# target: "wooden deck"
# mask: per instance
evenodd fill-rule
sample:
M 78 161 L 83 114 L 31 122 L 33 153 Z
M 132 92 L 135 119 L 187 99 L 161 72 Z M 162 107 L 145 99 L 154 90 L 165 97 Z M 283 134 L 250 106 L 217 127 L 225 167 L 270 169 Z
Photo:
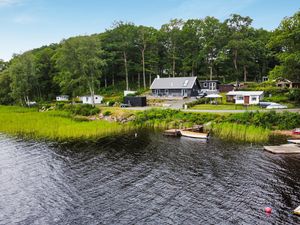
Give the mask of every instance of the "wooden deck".
M 293 154 L 300 153 L 300 146 L 299 146 L 296 144 L 283 144 L 285 145 L 275 146 L 264 146 L 264 148 L 267 152 L 268 151 L 272 153 L 279 154 Z
M 163 133 L 164 135 L 169 136 L 181 136 L 181 132 L 180 134 L 181 130 L 179 129 L 168 129 L 170 130 L 165 130 Z
M 293 212 L 294 214 L 299 215 L 300 215 L 300 206 L 298 206 Z

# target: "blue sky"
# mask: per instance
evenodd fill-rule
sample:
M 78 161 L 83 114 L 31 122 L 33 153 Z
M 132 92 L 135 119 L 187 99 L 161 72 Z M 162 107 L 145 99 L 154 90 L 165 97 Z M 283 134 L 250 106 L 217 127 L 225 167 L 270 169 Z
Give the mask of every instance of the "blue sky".
M 277 27 L 283 17 L 292 15 L 300 9 L 300 0 L 0 0 L 0 59 L 9 60 L 13 53 L 21 53 L 27 50 L 51 43 L 56 43 L 71 36 L 89 34 L 103 32 L 107 28 L 111 27 L 112 23 L 120 20 L 133 22 L 138 25 L 142 25 L 152 26 L 158 28 L 163 24 L 168 22 L 172 18 L 203 18 L 206 16 L 214 16 L 221 20 L 223 20 L 233 13 L 237 13 L 245 16 L 249 16 L 254 19 L 253 26 L 258 28 L 262 27 L 266 29 L 271 30 Z

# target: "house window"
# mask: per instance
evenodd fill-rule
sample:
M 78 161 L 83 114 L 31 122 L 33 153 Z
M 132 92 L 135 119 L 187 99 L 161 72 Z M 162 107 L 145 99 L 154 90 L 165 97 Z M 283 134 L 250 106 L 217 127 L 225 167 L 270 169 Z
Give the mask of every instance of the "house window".
M 88 102 L 88 97 L 86 97 L 86 102 Z
M 243 96 L 237 96 L 237 100 L 243 100 Z
M 95 99 L 98 99 L 98 97 L 95 97 Z
M 257 101 L 257 97 L 253 97 L 252 96 L 251 101 Z
M 203 87 L 207 87 L 207 83 L 205 81 L 203 84 Z

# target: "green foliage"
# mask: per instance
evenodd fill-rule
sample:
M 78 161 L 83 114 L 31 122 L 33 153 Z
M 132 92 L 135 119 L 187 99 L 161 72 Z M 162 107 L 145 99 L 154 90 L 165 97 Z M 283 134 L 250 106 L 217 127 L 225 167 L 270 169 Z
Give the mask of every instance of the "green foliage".
M 222 122 L 236 123 L 251 126 L 249 125 L 271 129 L 292 129 L 300 126 L 300 114 L 296 113 L 288 112 L 276 113 L 275 111 L 271 111 L 269 112 L 246 112 L 242 114 L 233 114 L 223 119 Z
M 56 65 L 60 72 L 55 76 L 55 80 L 59 85 L 64 93 L 68 93 L 73 95 L 83 93 L 88 90 L 92 96 L 94 94 L 94 90 L 101 76 L 101 70 L 105 65 L 105 60 L 102 58 L 103 52 L 101 44 L 100 39 L 94 36 L 81 36 L 83 37 L 71 38 L 62 42 L 62 47 L 58 49 L 54 57 L 56 62 Z
M 112 123 L 105 121 L 87 121 L 78 116 L 74 119 L 69 116 L 68 112 L 62 111 L 36 112 L 38 111 L 36 109 L 32 109 L 17 107 L 6 107 L 0 106 L 0 131 L 8 134 L 27 138 L 44 139 L 55 141 L 69 142 L 74 141 L 89 140 L 93 141 L 107 136 L 116 135 L 131 131 L 132 127 L 125 125 L 121 125 L 117 123 Z
M 289 93 L 288 94 L 288 99 L 291 101 L 295 101 L 296 103 L 300 103 L 300 89 L 290 89 Z
M 216 118 L 220 117 L 220 115 L 212 114 L 203 114 L 191 113 L 187 113 L 177 110 L 165 109 L 167 110 L 155 109 L 151 109 L 153 110 L 148 110 L 141 112 L 136 113 L 136 118 L 134 122 L 137 125 L 144 125 L 156 127 L 167 128 L 173 128 L 186 126 L 190 126 L 193 124 L 203 124 L 216 119 Z
M 230 141 L 251 142 L 252 143 L 266 142 L 269 140 L 271 133 L 269 129 L 261 128 L 263 127 L 258 127 L 251 125 L 245 125 L 233 123 L 214 123 L 212 127 L 212 131 L 214 135 L 222 139 Z
M 10 94 L 11 92 L 11 86 L 10 88 L 11 83 L 11 79 L 8 70 L 4 70 L 6 71 L 0 72 L 0 106 L 1 104 L 5 105 L 12 104 L 13 102 L 13 100 Z
M 156 73 L 162 77 L 175 76 L 197 76 L 201 79 L 207 79 L 211 68 L 213 75 L 219 74 L 218 78 L 228 82 L 245 80 L 260 81 L 264 75 L 270 74 L 270 80 L 279 76 L 289 78 L 293 80 L 300 80 L 300 71 L 299 20 L 300 11 L 293 16 L 284 19 L 278 28 L 273 33 L 262 29 L 255 29 L 251 25 L 253 19 L 234 14 L 222 22 L 213 17 L 207 17 L 203 19 L 192 19 L 185 21 L 178 19 L 174 19 L 165 24 L 159 29 L 119 21 L 111 28 L 102 33 L 89 36 L 79 36 L 64 40 L 59 43 L 32 50 L 16 56 L 9 62 L 0 61 L 0 73 L 5 72 L 5 75 L 0 75 L 0 87 L 6 87 L 0 91 L 0 103 L 6 104 L 15 103 L 23 103 L 27 101 L 49 101 L 54 99 L 56 95 L 67 94 L 73 97 L 83 94 L 104 93 L 105 98 L 121 96 L 124 89 L 138 89 L 142 87 L 146 89 L 150 86 Z M 267 93 L 275 95 L 267 83 L 264 83 Z M 251 89 L 262 88 L 261 85 L 250 84 Z M 115 99 L 107 99 L 115 101 L 120 101 Z
M 95 115 L 100 113 L 100 109 L 91 105 L 87 104 L 79 104 L 75 105 L 65 104 L 62 109 L 70 112 L 74 115 L 88 116 Z
M 209 100 L 206 98 L 201 98 L 196 101 L 191 102 L 186 104 L 188 107 L 189 108 L 190 108 L 197 105 L 202 104 L 204 104 L 208 102 Z
M 105 116 L 109 116 L 112 115 L 112 112 L 110 111 L 106 111 L 102 114 Z
M 291 80 L 300 81 L 300 42 L 299 38 L 300 20 L 300 10 L 293 15 L 294 16 L 284 18 L 279 26 L 273 33 L 268 45 L 270 49 L 272 49 L 275 53 L 275 55 L 281 64 L 277 66 L 271 71 L 270 75 L 274 78 L 278 76 L 291 79 Z
M 271 102 L 281 103 L 285 103 L 289 102 L 289 97 L 285 95 L 274 95 L 276 96 L 266 97 L 265 96 L 264 101 Z

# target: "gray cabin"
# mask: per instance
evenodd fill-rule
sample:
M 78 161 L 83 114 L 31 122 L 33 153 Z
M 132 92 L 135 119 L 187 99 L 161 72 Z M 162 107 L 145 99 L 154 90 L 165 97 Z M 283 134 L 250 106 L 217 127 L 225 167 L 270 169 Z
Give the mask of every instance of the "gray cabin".
M 183 77 L 165 78 L 161 78 L 157 77 L 153 82 L 150 88 L 153 96 L 177 97 L 185 97 L 198 96 L 201 90 L 197 77 Z

